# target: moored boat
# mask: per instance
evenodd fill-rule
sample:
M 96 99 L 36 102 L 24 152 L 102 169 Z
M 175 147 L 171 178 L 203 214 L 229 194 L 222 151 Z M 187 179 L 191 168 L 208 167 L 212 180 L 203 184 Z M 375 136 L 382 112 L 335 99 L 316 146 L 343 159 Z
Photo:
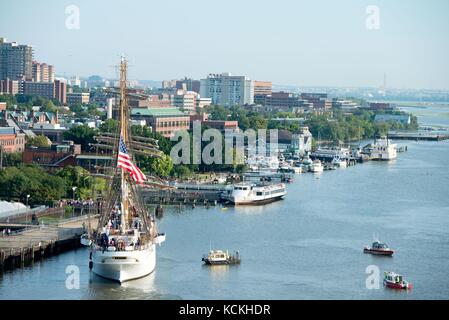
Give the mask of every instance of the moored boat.
M 90 246 L 92 242 L 90 238 L 89 239 L 89 234 L 85 233 L 86 234 L 81 235 L 80 240 L 81 245 L 86 246 Z
M 376 139 L 375 143 L 372 146 L 371 155 L 370 155 L 372 160 L 385 160 L 383 161 L 393 160 L 397 158 L 397 145 L 392 143 L 391 142 L 386 136 L 383 136 L 379 138 L 381 139 Z
M 209 265 L 220 265 L 239 264 L 241 260 L 239 251 L 235 251 L 235 252 L 232 256 L 228 251 L 218 250 L 210 250 L 208 254 L 203 256 L 202 261 Z
M 393 272 L 388 271 L 384 273 L 384 285 L 389 288 L 396 289 L 412 289 L 412 284 L 405 280 L 404 280 L 402 275 L 397 274 Z
M 378 241 L 373 242 L 373 243 L 371 247 L 366 246 L 365 248 L 364 246 L 364 253 L 368 253 L 376 255 L 384 255 L 389 256 L 393 255 L 394 251 L 395 250 L 390 249 L 386 243 L 382 243 Z
M 286 195 L 286 188 L 284 183 L 266 184 L 261 184 L 248 183 L 245 182 L 234 185 L 232 190 L 229 195 L 225 196 L 229 201 L 236 205 L 252 205 L 263 204 L 279 200 Z
M 310 167 L 311 172 L 315 173 L 319 173 L 323 172 L 324 168 L 320 160 L 314 160 Z

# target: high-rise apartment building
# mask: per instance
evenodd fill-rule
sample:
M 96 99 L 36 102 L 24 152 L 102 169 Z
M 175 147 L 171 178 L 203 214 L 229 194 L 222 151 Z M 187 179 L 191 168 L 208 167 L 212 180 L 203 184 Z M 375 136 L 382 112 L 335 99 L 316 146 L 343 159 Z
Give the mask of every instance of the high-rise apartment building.
M 9 43 L 4 38 L 0 38 L 0 81 L 8 78 L 12 80 L 19 80 L 23 79 L 30 80 L 32 79 L 32 63 L 33 51 L 31 46 L 27 45 L 20 45 L 15 42 Z
M 206 98 L 212 98 L 212 104 L 227 106 L 254 104 L 254 82 L 246 76 L 233 76 L 227 72 L 222 74 L 211 74 L 205 79 L 201 79 L 200 92 L 200 96 Z
M 55 75 L 54 66 L 46 64 L 47 63 L 40 63 L 36 61 L 33 61 L 32 66 L 32 78 L 34 82 L 54 82 Z
M 254 81 L 254 96 L 261 95 L 270 95 L 272 92 L 272 82 L 268 81 Z
M 65 104 L 66 104 L 67 100 L 67 85 L 65 81 L 57 80 L 54 81 L 55 95 L 55 99 L 57 99 L 60 103 Z

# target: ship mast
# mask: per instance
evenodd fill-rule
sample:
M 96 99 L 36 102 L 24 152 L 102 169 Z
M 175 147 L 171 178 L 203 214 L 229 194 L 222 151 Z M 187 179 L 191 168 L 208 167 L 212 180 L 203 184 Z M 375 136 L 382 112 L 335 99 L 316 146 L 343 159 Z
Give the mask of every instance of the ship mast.
M 127 101 L 127 94 L 126 90 L 127 86 L 127 63 L 126 58 L 122 56 L 121 60 L 120 69 L 120 135 L 122 138 L 125 145 L 128 145 L 128 123 L 127 110 L 128 106 Z M 127 228 L 128 216 L 128 192 L 126 179 L 125 172 L 123 168 L 121 168 L 121 222 L 121 229 L 122 235 Z

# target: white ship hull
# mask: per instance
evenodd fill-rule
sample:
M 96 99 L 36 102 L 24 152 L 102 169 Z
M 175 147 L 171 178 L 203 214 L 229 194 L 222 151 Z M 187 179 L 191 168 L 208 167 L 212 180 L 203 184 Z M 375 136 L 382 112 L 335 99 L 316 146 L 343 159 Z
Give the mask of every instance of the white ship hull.
M 243 183 L 235 186 L 232 192 L 229 197 L 229 201 L 236 205 L 252 205 L 263 204 L 279 200 L 286 195 L 285 183 L 284 185 L 283 183 L 279 184 L 266 186 L 261 186 L 259 187 L 251 185 L 246 185 Z
M 275 197 L 269 197 L 261 198 L 263 197 L 256 199 L 257 198 L 249 199 L 244 199 L 232 197 L 230 201 L 235 205 L 252 205 L 265 204 L 276 201 L 282 199 L 285 194 L 280 195 Z
M 99 249 L 92 252 L 92 263 L 93 261 L 92 271 L 96 274 L 104 278 L 117 281 L 121 283 L 127 281 L 143 277 L 148 275 L 154 271 L 156 264 L 156 248 L 155 244 L 151 244 L 145 250 L 125 251 L 103 251 Z

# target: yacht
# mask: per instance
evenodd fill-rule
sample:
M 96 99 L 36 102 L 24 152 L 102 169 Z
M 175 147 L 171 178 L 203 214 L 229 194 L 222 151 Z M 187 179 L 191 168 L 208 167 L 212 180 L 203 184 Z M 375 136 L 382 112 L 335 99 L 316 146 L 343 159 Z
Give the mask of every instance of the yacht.
M 310 167 L 311 172 L 316 173 L 318 173 L 323 172 L 324 168 L 320 160 L 314 160 Z
M 393 160 L 397 158 L 397 145 L 392 143 L 391 142 L 386 136 L 382 136 L 380 139 L 376 139 L 375 143 L 372 146 L 371 156 L 372 160 Z
M 351 152 L 350 148 L 344 147 L 323 147 L 319 146 L 316 151 L 311 154 L 312 159 L 331 160 L 336 157 L 337 157 L 345 159 L 349 158 L 351 154 Z
M 245 182 L 234 185 L 232 190 L 227 197 L 229 201 L 236 205 L 244 205 L 263 204 L 279 200 L 286 195 L 286 188 L 284 183 L 268 184 L 259 185 L 252 183 L 248 183 Z
M 347 161 L 343 159 L 339 158 L 341 157 L 335 156 L 337 157 L 334 157 L 331 163 L 335 166 L 336 166 L 340 168 L 346 168 L 347 166 Z

